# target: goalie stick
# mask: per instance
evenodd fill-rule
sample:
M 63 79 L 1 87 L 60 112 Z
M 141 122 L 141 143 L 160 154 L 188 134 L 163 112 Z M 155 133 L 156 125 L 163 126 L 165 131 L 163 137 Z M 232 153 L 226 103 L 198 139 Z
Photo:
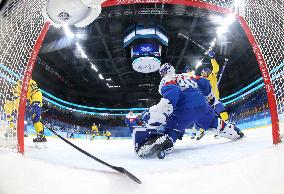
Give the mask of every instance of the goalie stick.
M 114 170 L 123 174 L 130 178 L 132 180 L 139 184 L 143 183 L 138 178 L 128 171 L 122 167 L 115 166 L 108 163 L 96 157 L 84 150 L 72 143 L 58 134 L 50 127 L 49 130 L 59 138 L 68 144 L 82 153 L 98 162 L 113 169 Z

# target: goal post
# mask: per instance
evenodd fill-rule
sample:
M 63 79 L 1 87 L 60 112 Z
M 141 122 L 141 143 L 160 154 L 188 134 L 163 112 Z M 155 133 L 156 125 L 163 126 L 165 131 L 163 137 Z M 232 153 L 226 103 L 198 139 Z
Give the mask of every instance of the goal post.
M 48 30 L 50 24 L 45 21 L 41 12 L 47 0 L 11 0 L 0 10 L 0 114 L 0 146 L 7 146 L 8 142 L 12 142 L 11 146 L 16 148 L 20 153 L 24 153 L 24 117 L 28 82 L 31 77 L 36 58 L 43 40 Z M 284 72 L 284 66 L 277 68 L 280 64 L 284 63 L 283 40 L 284 25 L 283 8 L 283 1 L 273 0 L 242 0 L 243 4 L 236 6 L 237 1 L 231 0 L 226 1 L 222 0 L 107 0 L 102 5 L 102 7 L 140 3 L 172 4 L 189 6 L 225 14 L 233 13 L 237 12 L 236 17 L 240 23 L 244 30 L 252 47 L 260 68 L 263 77 L 268 98 L 272 124 L 273 143 L 276 144 L 280 142 L 279 125 L 279 117 L 283 120 L 284 102 L 284 93 L 283 88 L 284 80 L 284 76 L 274 76 Z M 23 85 L 21 91 L 20 104 L 14 103 L 13 90 L 15 84 L 19 80 L 23 80 Z
M 18 124 L 17 129 L 18 147 L 18 151 L 23 154 L 24 152 L 24 119 L 26 107 L 26 101 L 28 89 L 28 85 L 32 77 L 32 73 L 35 63 L 38 54 L 44 38 L 50 26 L 50 22 L 46 22 L 43 27 L 40 34 L 36 41 L 30 57 L 27 64 L 24 74 L 23 82 L 22 83 L 20 99 L 18 113 Z

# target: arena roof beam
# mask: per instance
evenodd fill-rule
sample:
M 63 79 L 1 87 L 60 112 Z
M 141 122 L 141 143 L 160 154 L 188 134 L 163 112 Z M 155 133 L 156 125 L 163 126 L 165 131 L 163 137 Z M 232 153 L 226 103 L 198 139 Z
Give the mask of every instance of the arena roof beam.
M 102 42 L 104 46 L 106 52 L 108 56 L 111 61 L 111 63 L 115 71 L 118 75 L 121 83 L 124 87 L 125 85 L 125 84 L 122 78 L 121 77 L 120 73 L 116 65 L 115 61 L 114 61 L 111 53 L 108 46 L 103 34 L 99 24 L 98 22 L 95 22 L 96 29 L 99 34 L 101 37 Z

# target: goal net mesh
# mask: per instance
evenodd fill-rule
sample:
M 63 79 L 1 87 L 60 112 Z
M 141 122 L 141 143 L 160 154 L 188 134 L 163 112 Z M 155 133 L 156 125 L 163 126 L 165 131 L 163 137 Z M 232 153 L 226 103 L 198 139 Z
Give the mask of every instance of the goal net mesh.
M 17 142 L 17 126 L 18 108 L 19 104 L 15 95 L 14 89 L 18 80 L 23 80 L 27 65 L 29 59 L 36 41 L 40 34 L 45 22 L 41 12 L 46 1 L 44 0 L 11 0 L 0 10 L 0 147 L 9 147 L 16 148 Z M 284 61 L 283 42 L 284 32 L 283 25 L 284 20 L 283 13 L 284 8 L 282 0 L 243 0 L 241 4 L 237 7 L 233 0 L 192 0 L 192 2 L 199 2 L 217 6 L 221 8 L 231 9 L 239 13 L 246 21 L 260 49 L 269 70 L 269 75 L 274 87 L 276 103 L 280 121 L 282 125 L 284 106 L 284 91 L 283 87 L 284 71 Z M 132 3 L 141 3 L 142 0 L 128 0 Z M 176 2 L 173 0 L 164 0 L 163 3 L 171 3 Z M 162 1 L 157 0 L 157 3 Z M 177 4 L 180 1 L 176 0 Z M 120 2 L 125 4 L 125 1 Z
M 39 35 L 44 24 L 44 19 L 42 15 L 42 9 L 45 2 L 44 0 L 14 0 L 12 1 L 8 1 L 7 5 L 1 10 L 0 14 L 0 117 L 0 146 L 10 148 L 16 148 L 17 144 L 17 125 L 18 113 L 19 99 L 16 98 L 14 91 L 19 80 L 23 80 L 24 73 L 26 69 L 26 65 L 31 55 L 35 43 Z

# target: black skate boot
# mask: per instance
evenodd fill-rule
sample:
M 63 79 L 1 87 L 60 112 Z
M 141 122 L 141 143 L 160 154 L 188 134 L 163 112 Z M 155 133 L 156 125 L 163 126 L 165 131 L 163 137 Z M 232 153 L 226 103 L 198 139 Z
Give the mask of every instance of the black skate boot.
M 193 140 L 194 140 L 197 134 L 196 133 L 192 133 L 190 138 Z
M 36 138 L 33 139 L 33 142 L 47 142 L 46 137 L 44 135 L 44 131 L 42 131 L 38 133 Z
M 240 132 L 240 128 L 238 132 L 237 130 L 237 132 L 240 137 L 237 139 L 241 139 L 245 136 L 243 132 L 241 130 Z
M 214 136 L 215 139 L 219 139 L 219 137 L 216 133 Z
M 203 129 L 199 130 L 201 131 L 199 135 L 197 136 L 196 140 L 200 140 L 205 134 L 205 130 Z

